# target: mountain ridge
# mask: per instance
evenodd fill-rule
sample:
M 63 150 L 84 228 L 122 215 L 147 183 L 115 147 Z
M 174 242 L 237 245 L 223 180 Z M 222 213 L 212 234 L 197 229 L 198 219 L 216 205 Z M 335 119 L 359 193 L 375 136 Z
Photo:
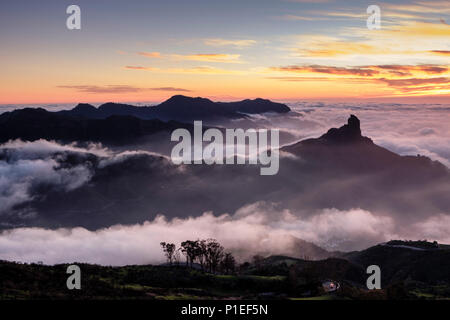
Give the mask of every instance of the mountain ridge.
M 231 102 L 214 102 L 210 99 L 199 97 L 189 97 L 182 95 L 176 95 L 159 104 L 154 106 L 146 106 L 140 107 L 127 104 L 108 102 L 101 105 L 97 108 L 89 104 L 79 104 L 71 110 L 60 111 L 62 114 L 75 115 L 102 119 L 112 115 L 130 115 L 145 119 L 175 120 L 180 121 L 207 120 L 222 118 L 235 119 L 246 118 L 246 114 L 258 114 L 267 112 L 286 113 L 291 109 L 286 105 L 259 98 L 253 100 L 247 99 L 241 101 Z
M 255 165 L 229 166 L 212 165 L 182 166 L 182 170 L 167 159 L 158 160 L 156 155 L 148 154 L 136 155 L 132 153 L 122 157 L 121 161 L 107 161 L 107 166 L 96 165 L 103 159 L 93 154 L 92 159 L 77 151 L 64 151 L 65 156 L 61 158 L 62 151 L 52 152 L 45 156 L 57 160 L 60 167 L 82 166 L 92 177 L 90 181 L 71 191 L 66 191 L 46 185 L 30 190 L 30 201 L 16 205 L 9 215 L 3 215 L 0 220 L 0 228 L 19 225 L 52 228 L 82 226 L 91 230 L 118 224 L 134 224 L 154 219 L 157 214 L 164 214 L 167 218 L 197 216 L 209 211 L 219 214 L 226 212 L 234 212 L 247 205 L 263 201 L 267 203 L 280 203 L 279 210 L 289 209 L 294 214 L 306 219 L 326 208 L 332 208 L 343 213 L 357 209 L 364 210 L 366 215 L 378 221 L 377 216 L 388 212 L 397 224 L 414 223 L 449 211 L 450 170 L 442 164 L 422 156 L 401 156 L 381 147 L 366 139 L 336 143 L 321 137 L 314 139 L 303 140 L 295 144 L 281 149 L 295 156 L 280 156 L 280 169 L 277 175 L 268 177 L 259 175 L 259 167 Z M 0 150 L 0 158 L 10 162 L 19 161 L 9 156 L 14 151 Z M 38 213 L 27 219 L 23 219 L 20 211 L 29 210 Z M 76 163 L 67 163 L 68 159 L 81 159 Z M 130 124 L 131 132 L 135 128 Z M 135 121 L 140 119 L 130 117 Z
M 193 125 L 170 120 L 166 122 L 156 119 L 142 119 L 128 115 L 112 115 L 104 119 L 92 118 L 88 118 L 81 116 L 71 116 L 55 112 L 50 112 L 41 108 L 26 108 L 5 113 L 0 115 L 0 142 L 5 142 L 10 140 L 19 139 L 26 141 L 35 141 L 40 139 L 64 141 L 66 142 L 87 141 L 122 144 L 143 136 L 152 134 L 163 131 L 170 132 L 178 128 L 184 128 L 192 130 Z M 89 110 L 89 106 L 81 106 L 82 109 Z

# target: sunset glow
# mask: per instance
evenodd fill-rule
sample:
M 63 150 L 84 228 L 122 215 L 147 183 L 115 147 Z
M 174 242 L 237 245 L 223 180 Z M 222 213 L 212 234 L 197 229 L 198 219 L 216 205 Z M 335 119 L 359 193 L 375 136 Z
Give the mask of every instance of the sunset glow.
M 103 2 L 81 1 L 83 29 L 75 31 L 66 30 L 64 23 L 66 18 L 64 6 L 47 3 L 40 5 L 31 4 L 27 7 L 12 4 L 4 5 L 16 14 L 14 21 L 2 9 L 2 47 L 0 87 L 0 104 L 64 103 L 118 101 L 161 101 L 180 92 L 192 96 L 205 96 L 213 99 L 228 100 L 259 97 L 288 100 L 303 99 L 358 99 L 408 101 L 417 97 L 432 97 L 433 101 L 448 101 L 450 90 L 449 54 L 450 50 L 450 4 L 446 1 L 418 1 L 405 3 L 398 1 L 380 5 L 382 17 L 380 30 L 369 30 L 366 26 L 367 14 L 365 5 L 346 6 L 333 1 L 314 3 L 310 1 L 258 1 L 258 6 L 234 1 L 207 5 L 206 1 L 196 1 L 195 7 L 202 7 L 204 12 L 200 15 L 181 1 L 177 7 L 162 3 L 150 5 L 147 1 L 134 2 L 133 15 L 128 12 L 124 1 L 108 1 L 108 19 L 104 18 Z

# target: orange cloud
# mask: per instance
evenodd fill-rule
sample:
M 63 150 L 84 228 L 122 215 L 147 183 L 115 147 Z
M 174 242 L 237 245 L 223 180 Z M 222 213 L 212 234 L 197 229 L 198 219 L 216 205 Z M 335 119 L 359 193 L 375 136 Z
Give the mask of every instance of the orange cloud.
M 243 74 L 243 72 L 234 70 L 228 70 L 206 66 L 197 66 L 199 67 L 187 68 L 172 68 L 167 70 L 168 73 L 179 73 L 200 74 L 235 74 L 235 75 L 239 74 Z
M 383 29 L 381 30 L 383 34 L 387 36 L 398 37 L 413 37 L 415 38 L 420 36 L 429 37 L 445 38 L 450 36 L 450 29 L 448 25 L 440 23 L 433 23 L 413 21 L 408 21 L 396 26 L 390 28 L 386 28 L 383 32 Z
M 66 89 L 72 89 L 76 90 L 80 92 L 92 94 L 102 94 L 104 93 L 113 94 L 134 93 L 146 91 L 161 91 L 184 92 L 190 92 L 191 90 L 181 88 L 171 87 L 144 88 L 126 85 L 108 85 L 104 86 L 90 85 L 62 85 L 56 87 Z
M 442 43 L 446 43 L 450 37 L 450 28 L 448 24 L 408 20 L 396 20 L 397 24 L 384 24 L 381 29 L 374 32 L 365 28 L 348 28 L 344 29 L 341 37 L 331 37 L 317 34 L 309 35 L 303 35 L 297 38 L 297 43 L 289 50 L 298 54 L 302 57 L 319 58 L 326 57 L 336 57 L 350 55 L 421 55 L 425 52 L 436 54 L 440 53 L 439 47 L 442 47 Z M 425 46 L 428 46 L 427 50 L 421 49 Z M 438 48 L 429 47 L 439 45 Z M 348 37 L 351 32 L 351 38 Z
M 415 66 L 409 65 L 375 65 L 366 67 L 377 70 L 386 71 L 393 75 L 402 76 L 409 76 L 415 73 L 436 74 L 440 74 L 444 73 L 448 71 L 448 66 L 430 65 L 419 65 Z
M 448 72 L 448 66 L 432 65 L 378 65 L 366 66 L 344 67 L 313 65 L 300 66 L 292 65 L 281 67 L 273 67 L 269 70 L 279 72 L 315 74 L 327 74 L 331 77 L 315 77 L 311 76 L 303 77 L 275 77 L 269 78 L 289 82 L 308 81 L 312 82 L 319 81 L 332 81 L 336 82 L 338 76 L 339 82 L 358 83 L 379 83 L 387 85 L 387 89 L 398 95 L 405 94 L 419 95 L 430 94 L 448 94 L 450 87 L 450 78 L 446 77 L 425 77 L 428 75 L 442 75 Z
M 154 71 L 159 69 L 151 67 L 135 66 L 126 66 L 123 68 L 128 69 L 135 70 L 139 70 Z
M 450 13 L 450 8 L 447 1 L 422 1 L 409 4 L 392 4 L 387 3 L 383 4 L 384 8 L 398 11 L 402 11 L 418 13 L 437 13 L 439 14 Z
M 379 47 L 365 43 L 361 43 L 341 40 L 323 39 L 317 39 L 319 40 L 312 40 L 308 42 L 300 49 L 293 49 L 297 52 L 302 56 L 313 57 L 333 57 L 343 55 L 366 54 L 380 54 L 387 53 L 391 50 Z M 306 47 L 308 49 L 303 49 Z
M 430 53 L 438 55 L 446 56 L 450 55 L 450 50 L 431 50 L 428 52 L 432 52 Z
M 390 76 L 395 76 L 400 77 L 409 76 L 413 74 L 418 74 L 422 73 L 427 74 L 440 74 L 445 73 L 450 69 L 446 66 L 436 65 L 429 64 L 427 65 L 375 65 L 365 66 L 345 67 L 341 67 L 317 65 L 304 65 L 302 66 L 296 65 L 277 67 L 272 67 L 271 70 L 276 71 L 300 73 L 322 73 L 338 75 L 371 76 L 382 74 L 386 74 Z
M 136 54 L 150 58 L 161 58 L 161 53 L 159 52 L 139 52 Z
M 56 87 L 66 89 L 72 89 L 76 90 L 80 92 L 97 94 L 98 93 L 128 93 L 141 91 L 142 89 L 137 87 L 126 85 L 109 85 L 105 86 L 87 85 L 61 85 Z
M 241 63 L 243 62 L 239 61 L 240 55 L 238 54 L 218 54 L 212 53 L 214 54 L 200 54 L 184 55 L 180 55 L 176 54 L 172 55 L 173 58 L 179 60 L 187 60 L 198 61 L 209 62 L 230 63 Z
M 383 78 L 377 79 L 375 80 L 381 82 L 388 84 L 389 86 L 400 87 L 407 87 L 420 85 L 427 84 L 449 84 L 450 82 L 450 78 L 444 77 L 440 77 L 436 78 L 420 78 L 398 79 L 387 79 Z
M 276 71 L 290 72 L 299 73 L 322 73 L 338 75 L 347 75 L 368 76 L 372 76 L 379 73 L 377 70 L 373 70 L 369 68 L 363 67 L 348 68 L 342 67 L 326 66 L 316 65 L 302 66 L 290 65 L 292 66 L 276 67 L 272 67 L 271 70 Z

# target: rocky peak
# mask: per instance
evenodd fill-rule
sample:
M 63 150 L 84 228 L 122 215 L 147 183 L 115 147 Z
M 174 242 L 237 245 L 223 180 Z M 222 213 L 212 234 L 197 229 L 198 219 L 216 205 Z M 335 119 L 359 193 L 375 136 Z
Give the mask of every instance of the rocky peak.
M 360 121 L 355 115 L 351 115 L 345 125 L 339 128 L 334 128 L 330 129 L 327 133 L 320 137 L 322 139 L 327 141 L 341 143 L 352 142 L 363 141 L 368 140 L 361 135 Z

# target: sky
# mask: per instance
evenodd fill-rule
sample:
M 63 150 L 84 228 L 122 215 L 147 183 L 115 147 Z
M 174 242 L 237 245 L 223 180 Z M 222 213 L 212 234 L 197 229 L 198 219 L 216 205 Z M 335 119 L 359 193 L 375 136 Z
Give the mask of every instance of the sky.
M 348 101 L 362 100 L 379 101 L 448 103 L 450 95 L 450 1 L 410 1 L 266 0 L 165 0 L 113 0 L 29 1 L 17 0 L 0 3 L 0 69 L 0 104 L 35 104 L 50 103 L 162 101 L 176 94 L 207 97 L 216 100 L 232 100 L 261 97 L 276 100 L 325 100 Z M 81 10 L 81 30 L 69 30 L 66 26 L 67 6 L 77 4 Z M 381 10 L 381 29 L 369 31 L 366 22 L 369 15 L 366 11 L 369 5 L 378 5 Z

